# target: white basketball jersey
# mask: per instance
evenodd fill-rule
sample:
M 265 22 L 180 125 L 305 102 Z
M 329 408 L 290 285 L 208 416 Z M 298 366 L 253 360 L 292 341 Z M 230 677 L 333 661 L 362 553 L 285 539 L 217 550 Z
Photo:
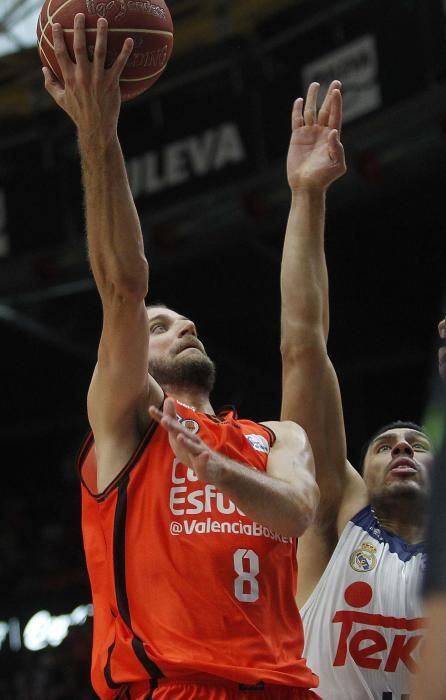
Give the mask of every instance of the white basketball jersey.
M 304 655 L 313 671 L 320 676 L 320 685 L 316 692 L 325 700 L 409 700 L 410 680 L 414 671 L 425 626 L 421 611 L 419 591 L 425 560 L 423 545 L 410 545 L 381 527 L 371 508 L 367 506 L 348 523 L 318 584 L 300 611 L 305 631 Z

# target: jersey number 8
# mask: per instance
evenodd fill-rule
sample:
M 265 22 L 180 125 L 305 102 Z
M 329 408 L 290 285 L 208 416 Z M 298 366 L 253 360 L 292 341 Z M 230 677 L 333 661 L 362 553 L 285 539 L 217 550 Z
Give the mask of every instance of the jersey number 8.
M 239 575 L 235 578 L 234 585 L 234 592 L 236 599 L 242 602 L 256 602 L 259 597 L 259 584 L 257 578 L 259 571 L 259 556 L 252 550 L 239 549 L 233 554 L 234 566 L 235 572 Z M 244 562 L 248 562 L 247 570 L 244 569 Z

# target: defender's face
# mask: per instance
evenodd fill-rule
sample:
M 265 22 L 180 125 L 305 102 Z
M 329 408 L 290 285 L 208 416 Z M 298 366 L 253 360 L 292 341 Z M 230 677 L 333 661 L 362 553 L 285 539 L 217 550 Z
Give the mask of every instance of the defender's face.
M 406 428 L 392 429 L 381 434 L 373 440 L 368 449 L 364 463 L 364 477 L 371 500 L 388 495 L 409 494 L 424 496 L 428 494 L 430 486 L 430 476 L 433 457 L 431 444 L 425 435 L 418 431 Z
M 177 361 L 198 355 L 207 356 L 203 345 L 197 336 L 197 331 L 193 322 L 185 317 L 180 315 L 174 311 L 163 307 L 151 307 L 148 311 L 150 336 L 149 347 L 150 362 L 163 362 L 167 360 L 173 360 Z

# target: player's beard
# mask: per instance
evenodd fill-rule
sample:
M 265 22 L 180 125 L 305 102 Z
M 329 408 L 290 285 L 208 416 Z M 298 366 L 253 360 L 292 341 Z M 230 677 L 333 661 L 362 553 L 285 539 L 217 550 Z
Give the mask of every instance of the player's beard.
M 216 371 L 215 366 L 211 359 L 205 354 L 201 353 L 194 353 L 193 356 L 182 357 L 178 355 L 172 358 L 166 357 L 155 359 L 151 359 L 149 363 L 149 371 L 152 377 L 163 387 L 169 386 L 182 387 L 193 387 L 201 390 L 209 394 L 213 389 L 215 382 Z
M 429 500 L 429 489 L 416 489 L 410 484 L 403 481 L 389 489 L 385 489 L 378 493 L 373 494 L 370 500 L 371 505 L 377 513 L 386 514 L 391 517 L 397 514 L 414 522 L 424 518 L 427 508 Z

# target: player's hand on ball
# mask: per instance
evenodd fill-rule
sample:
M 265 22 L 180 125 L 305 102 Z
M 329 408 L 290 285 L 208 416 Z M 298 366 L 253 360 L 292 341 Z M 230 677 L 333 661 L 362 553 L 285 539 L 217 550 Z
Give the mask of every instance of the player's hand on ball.
M 54 51 L 63 77 L 63 82 L 59 81 L 48 68 L 43 68 L 45 79 L 45 88 L 55 101 L 72 119 L 78 128 L 80 137 L 94 135 L 99 139 L 106 140 L 115 134 L 121 101 L 119 85 L 120 76 L 132 51 L 134 41 L 130 38 L 126 39 L 118 57 L 110 68 L 105 68 L 108 26 L 106 18 L 99 18 L 97 25 L 97 35 L 93 59 L 89 60 L 86 43 L 85 18 L 84 14 L 77 14 L 74 21 L 74 33 L 73 46 L 76 62 L 71 61 L 65 42 L 63 29 L 57 22 L 53 26 Z
M 311 190 L 326 190 L 331 183 L 346 172 L 344 150 L 340 140 L 340 134 L 342 123 L 342 106 L 341 83 L 337 81 L 332 81 L 320 109 L 317 113 L 317 100 L 320 87 L 318 83 L 312 83 L 308 90 L 306 100 L 299 98 L 294 103 L 292 114 L 292 133 L 287 162 L 288 183 L 292 191 L 304 188 Z
M 154 406 L 149 407 L 149 413 L 153 420 L 157 422 L 168 432 L 170 445 L 177 458 L 180 462 L 193 469 L 200 481 L 208 482 L 212 481 L 212 472 L 218 468 L 218 455 L 212 450 L 199 438 L 191 433 L 178 422 L 175 407 L 175 403 L 172 399 L 167 398 L 164 403 L 163 412 Z

